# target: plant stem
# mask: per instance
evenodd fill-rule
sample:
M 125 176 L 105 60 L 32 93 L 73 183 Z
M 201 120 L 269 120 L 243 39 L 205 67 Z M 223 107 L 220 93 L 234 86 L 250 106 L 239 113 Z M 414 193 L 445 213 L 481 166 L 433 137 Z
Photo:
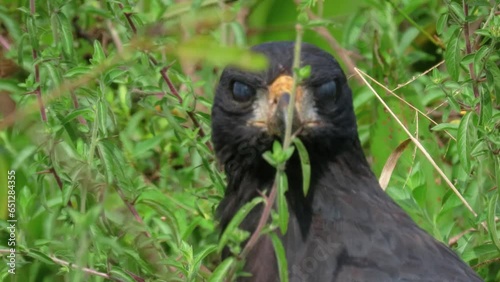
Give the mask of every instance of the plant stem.
M 37 86 L 34 92 L 37 98 L 39 108 L 41 115 L 42 121 L 45 122 L 47 121 L 47 118 L 41 92 L 40 81 L 40 72 L 38 63 L 36 62 L 38 58 L 37 50 L 33 46 L 32 53 L 34 68 L 34 74 L 35 82 Z M 35 0 L 30 0 L 30 13 L 34 20 L 36 12 L 36 5 Z M 33 30 L 29 32 L 35 33 L 36 31 Z
M 479 98 L 479 90 L 477 86 L 477 81 L 473 63 L 472 61 L 468 66 L 473 87 L 473 91 L 475 98 Z M 472 53 L 472 48 L 470 39 L 470 35 L 469 24 L 466 19 L 464 23 L 464 34 L 466 46 L 466 55 L 468 55 Z M 465 18 L 467 19 L 469 13 L 469 9 L 468 5 L 465 0 L 462 0 L 463 7 Z

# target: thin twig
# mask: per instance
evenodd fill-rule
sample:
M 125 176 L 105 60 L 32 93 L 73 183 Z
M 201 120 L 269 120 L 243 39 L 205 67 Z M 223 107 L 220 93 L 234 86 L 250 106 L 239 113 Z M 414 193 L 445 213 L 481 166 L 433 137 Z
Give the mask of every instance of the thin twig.
M 124 12 L 123 13 L 129 25 L 132 29 L 133 33 L 135 34 L 137 33 L 137 29 L 134 24 L 131 17 L 132 15 L 132 13 Z M 122 3 L 118 3 L 118 5 L 123 11 L 124 7 Z
M 444 173 L 435 162 L 424 147 L 422 145 L 408 130 L 391 109 L 385 102 L 377 93 L 364 77 L 370 77 L 366 73 L 356 68 L 356 71 L 363 80 L 366 86 L 374 93 L 377 98 L 400 126 L 405 132 L 412 141 L 424 155 L 453 191 L 470 212 L 477 218 L 477 214 L 474 210 L 461 194 L 458 190 Z M 487 226 L 483 223 L 483 227 L 487 230 Z
M 182 104 L 183 100 L 167 74 L 168 68 L 168 66 L 163 68 L 162 67 L 161 74 L 164 80 L 167 84 L 169 88 L 171 93 L 177 98 L 180 104 Z M 191 110 L 186 111 L 186 112 L 196 128 L 198 128 L 198 134 L 201 139 L 205 139 L 206 135 L 195 115 L 195 112 Z M 207 140 L 204 144 L 211 150 L 209 151 L 213 151 L 213 148 L 210 142 Z
M 484 266 L 484 265 L 499 261 L 500 261 L 500 258 L 492 258 L 494 259 L 487 260 L 477 264 L 471 267 L 474 269 Z
M 138 212 L 135 207 L 126 197 L 121 189 L 122 188 L 116 187 L 116 190 L 118 194 L 127 207 L 134 217 L 137 222 L 138 222 L 142 225 L 144 225 L 144 223 Z M 151 234 L 147 231 L 146 230 L 142 232 L 144 233 L 146 237 L 151 238 Z
M 393 93 L 394 92 L 399 89 L 406 86 L 419 78 L 425 75 L 436 68 L 443 64 L 444 64 L 445 61 L 443 60 L 438 63 L 424 72 L 416 76 L 412 77 L 412 79 L 411 79 L 405 83 L 401 84 L 398 84 L 396 88 L 392 89 Z
M 420 114 L 428 120 L 435 125 L 439 124 L 436 122 L 426 114 L 399 96 L 389 89 L 384 85 L 373 78 L 369 76 L 367 76 L 368 78 L 386 91 L 411 108 Z M 448 132 L 449 131 L 444 130 L 447 135 L 456 142 L 456 138 Z
M 0 34 L 0 45 L 5 49 L 10 52 L 11 46 L 9 42 L 4 36 Z
M 76 265 L 76 264 L 65 261 L 54 256 L 49 256 L 52 260 L 54 262 L 57 264 L 69 267 L 78 270 L 80 270 L 86 273 L 91 274 L 95 276 L 99 276 L 108 279 L 115 281 L 121 281 L 120 279 L 114 278 L 110 275 L 106 273 L 95 270 L 87 267 L 83 267 Z
M 263 210 L 257 226 L 255 230 L 252 234 L 250 238 L 247 242 L 244 248 L 241 252 L 239 256 L 240 259 L 244 259 L 248 254 L 257 242 L 260 237 L 262 230 L 267 222 L 273 206 L 274 202 L 276 198 L 277 190 L 277 176 L 276 178 L 270 192 L 268 198 L 263 195 L 265 199 L 265 206 Z
M 51 167 L 48 171 L 53 175 L 59 188 L 62 193 L 63 191 L 63 185 L 62 181 L 54 167 Z M 67 206 L 72 207 L 74 207 L 73 206 L 70 200 L 68 200 L 67 205 Z
M 77 97 L 74 92 L 75 91 L 70 91 L 71 95 L 72 103 L 73 101 L 73 106 L 75 109 L 79 109 L 79 102 Z M 85 120 L 83 116 L 80 115 L 77 117 L 80 124 L 87 125 L 87 121 Z

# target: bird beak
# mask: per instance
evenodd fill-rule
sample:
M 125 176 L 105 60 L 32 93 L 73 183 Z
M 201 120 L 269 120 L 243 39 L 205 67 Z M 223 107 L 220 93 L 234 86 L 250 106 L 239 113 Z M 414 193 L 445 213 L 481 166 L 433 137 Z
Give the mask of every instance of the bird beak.
M 280 137 L 284 137 L 287 124 L 292 123 L 292 134 L 300 128 L 301 122 L 299 115 L 300 106 L 302 98 L 302 88 L 297 85 L 295 100 L 295 105 L 290 105 L 290 101 L 293 84 L 293 79 L 291 76 L 283 75 L 277 78 L 269 87 L 269 100 L 268 98 L 269 105 L 268 109 L 269 109 L 267 121 L 268 132 L 272 135 L 276 135 Z M 294 107 L 294 114 L 292 120 L 288 120 L 288 109 L 290 106 Z

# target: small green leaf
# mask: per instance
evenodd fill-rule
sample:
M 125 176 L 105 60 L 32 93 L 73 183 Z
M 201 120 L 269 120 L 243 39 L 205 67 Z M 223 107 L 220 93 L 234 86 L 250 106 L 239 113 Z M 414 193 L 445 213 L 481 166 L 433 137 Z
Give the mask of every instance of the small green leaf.
M 91 68 L 87 66 L 78 66 L 71 69 L 64 74 L 64 77 L 70 78 L 73 77 L 80 75 L 89 73 L 91 70 Z
M 496 210 L 498 198 L 498 193 L 495 193 L 493 197 L 490 200 L 488 207 L 488 215 L 487 222 L 490 235 L 494 244 L 500 252 L 500 238 L 499 240 L 496 224 L 495 218 L 496 216 Z
M 286 194 L 285 194 L 288 189 L 288 179 L 286 174 L 281 170 L 278 174 L 278 187 L 277 201 L 279 220 L 279 224 L 280 230 L 282 234 L 286 234 L 288 226 L 289 216 L 288 206 L 287 205 Z
M 38 50 L 39 49 L 38 38 L 38 34 L 36 26 L 34 17 L 33 16 L 29 16 L 27 22 L 28 32 L 29 40 L 30 38 L 30 43 L 32 47 L 34 50 Z
M 275 233 L 271 233 L 270 235 L 273 246 L 277 260 L 280 279 L 281 282 L 287 282 L 289 281 L 288 272 L 288 264 L 286 256 L 286 253 L 282 243 L 280 239 Z
M 47 265 L 53 265 L 55 264 L 53 260 L 47 255 L 37 250 L 33 249 L 29 249 L 28 251 L 28 255 L 38 261 L 42 262 Z
M 309 77 L 311 73 L 311 67 L 310 65 L 306 65 L 306 66 L 300 68 L 298 72 L 299 80 L 301 81 Z
M 217 246 L 212 244 L 209 245 L 204 247 L 203 247 L 201 251 L 197 252 L 194 258 L 194 263 L 193 263 L 195 271 L 196 270 L 198 270 L 204 258 L 206 257 L 217 250 Z
M 459 18 L 462 23 L 465 22 L 465 15 L 463 9 L 461 5 L 455 2 L 451 1 L 449 5 L 450 10 Z
M 224 230 L 219 240 L 218 245 L 218 252 L 220 252 L 226 244 L 229 239 L 230 235 L 235 231 L 254 207 L 263 202 L 263 199 L 260 197 L 256 197 L 251 201 L 247 203 L 238 210 Z
M 106 85 L 109 85 L 114 82 L 128 72 L 128 70 L 125 70 L 117 68 L 113 68 L 105 73 L 104 77 L 104 81 Z
M 291 146 L 289 147 L 284 151 L 283 152 L 283 158 L 284 160 L 282 161 L 287 161 L 293 154 L 295 150 L 295 147 Z
M 26 38 L 29 38 L 28 34 L 23 34 L 20 39 L 18 45 L 17 55 L 18 57 L 18 65 L 22 66 L 23 65 L 24 57 L 23 55 L 24 45 Z
M 246 44 L 246 35 L 244 29 L 239 22 L 232 22 L 228 24 L 231 28 L 233 32 L 235 42 L 236 46 L 240 47 L 244 47 Z
M 431 128 L 431 130 L 436 131 L 450 130 L 454 130 L 454 131 L 458 129 L 459 123 L 441 123 Z
M 73 54 L 74 47 L 73 46 L 73 40 L 72 27 L 70 22 L 66 16 L 62 13 L 57 13 L 57 19 L 59 24 L 61 39 L 62 39 L 61 43 L 63 52 L 66 57 L 67 58 L 71 58 Z
M 489 60 L 486 64 L 486 71 L 488 82 L 489 84 L 493 86 L 494 91 L 496 95 L 495 100 L 496 98 L 497 103 L 499 103 L 500 99 L 500 68 L 499 68 L 494 60 Z
M 61 85 L 61 76 L 58 70 L 54 67 L 53 62 L 46 62 L 48 63 L 44 63 L 43 65 L 47 70 L 50 77 L 52 81 L 52 87 L 55 88 Z
M 277 167 L 278 163 L 275 160 L 273 154 L 269 151 L 265 151 L 267 152 L 264 152 L 262 156 L 271 166 L 276 167 Z
M 458 130 L 457 139 L 457 143 L 459 158 L 461 164 L 466 173 L 469 173 L 471 168 L 470 155 L 470 149 L 471 151 L 470 144 L 471 144 L 469 131 L 471 122 L 472 112 L 469 112 L 462 117 Z
M 76 109 L 74 110 L 64 117 L 65 118 L 61 120 L 61 125 L 64 125 L 69 122 L 81 115 L 83 116 L 88 115 L 93 113 L 92 109 L 89 107 L 84 107 L 86 108 L 82 108 Z
M 483 125 L 487 124 L 490 121 L 493 114 L 493 110 L 492 99 L 490 95 L 489 91 L 485 91 L 485 89 L 481 89 L 480 92 L 481 100 L 480 109 L 480 116 L 479 125 L 485 126 Z
M 311 174 L 311 166 L 309 156 L 306 148 L 299 138 L 295 138 L 294 137 L 293 142 L 298 151 L 301 162 L 301 166 L 303 183 L 303 190 L 304 196 L 307 196 L 309 190 Z
M 227 277 L 228 274 L 231 267 L 235 260 L 233 257 L 227 257 L 223 262 L 219 264 L 212 274 L 209 280 L 209 282 L 224 282 Z
M 107 107 L 105 101 L 104 101 L 101 99 L 99 99 L 97 103 L 97 116 L 99 124 L 99 127 L 103 135 L 106 136 L 107 134 L 107 124 L 106 126 L 107 118 Z
M 451 36 L 446 49 L 444 56 L 447 69 L 452 79 L 456 81 L 459 77 L 460 65 L 460 33 L 460 29 L 456 29 Z
M 282 153 L 282 147 L 280 142 L 276 140 L 273 143 L 273 148 L 272 146 L 273 154 L 278 155 Z
M 475 73 L 480 73 L 480 72 L 483 68 L 485 64 L 485 63 L 483 60 L 488 54 L 490 52 L 490 48 L 487 46 L 483 46 L 475 53 L 474 58 L 474 64 L 473 62 Z
M 440 35 L 443 33 L 445 27 L 446 27 L 448 20 L 448 13 L 443 13 L 438 19 L 436 26 L 436 32 L 439 36 Z
M 94 51 L 92 59 L 90 60 L 92 64 L 96 65 L 102 63 L 106 57 L 103 49 L 99 41 L 97 40 L 95 40 L 93 45 L 94 49 Z
M 158 135 L 151 138 L 138 142 L 135 146 L 133 152 L 133 156 L 135 157 L 139 157 L 143 154 L 150 150 L 151 150 L 159 145 L 161 141 L 165 139 L 164 135 Z

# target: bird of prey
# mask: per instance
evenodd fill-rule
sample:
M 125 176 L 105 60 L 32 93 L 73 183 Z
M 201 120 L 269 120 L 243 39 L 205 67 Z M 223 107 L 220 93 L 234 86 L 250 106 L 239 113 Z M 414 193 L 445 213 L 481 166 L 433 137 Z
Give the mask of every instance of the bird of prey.
M 311 66 L 311 74 L 298 86 L 295 105 L 288 105 L 293 79 L 292 67 L 294 48 L 294 42 L 271 42 L 255 46 L 251 49 L 268 57 L 269 67 L 263 72 L 251 72 L 228 66 L 223 72 L 217 87 L 212 112 L 212 139 L 218 160 L 224 165 L 228 181 L 225 196 L 219 205 L 217 213 L 223 230 L 242 206 L 265 191 L 270 191 L 277 171 L 263 159 L 262 154 L 271 148 L 274 140 L 282 140 L 286 124 L 290 122 L 308 151 L 312 170 L 310 188 L 306 197 L 303 192 L 300 159 L 296 152 L 285 165 L 289 186 L 286 196 L 290 214 L 287 233 L 279 235 L 286 253 L 290 281 L 481 281 L 477 274 L 450 249 L 417 226 L 414 222 L 380 187 L 366 160 L 359 141 L 351 93 L 344 74 L 336 60 L 328 53 L 313 45 L 304 43 L 301 50 L 301 66 Z M 262 236 L 246 257 L 244 270 L 253 276 L 240 278 L 240 281 L 279 281 L 278 267 L 270 237 Z M 250 232 L 255 230 L 263 209 L 262 205 L 251 211 L 240 227 Z M 284 111 L 289 106 L 294 108 L 295 114 L 293 120 L 287 120 Z

